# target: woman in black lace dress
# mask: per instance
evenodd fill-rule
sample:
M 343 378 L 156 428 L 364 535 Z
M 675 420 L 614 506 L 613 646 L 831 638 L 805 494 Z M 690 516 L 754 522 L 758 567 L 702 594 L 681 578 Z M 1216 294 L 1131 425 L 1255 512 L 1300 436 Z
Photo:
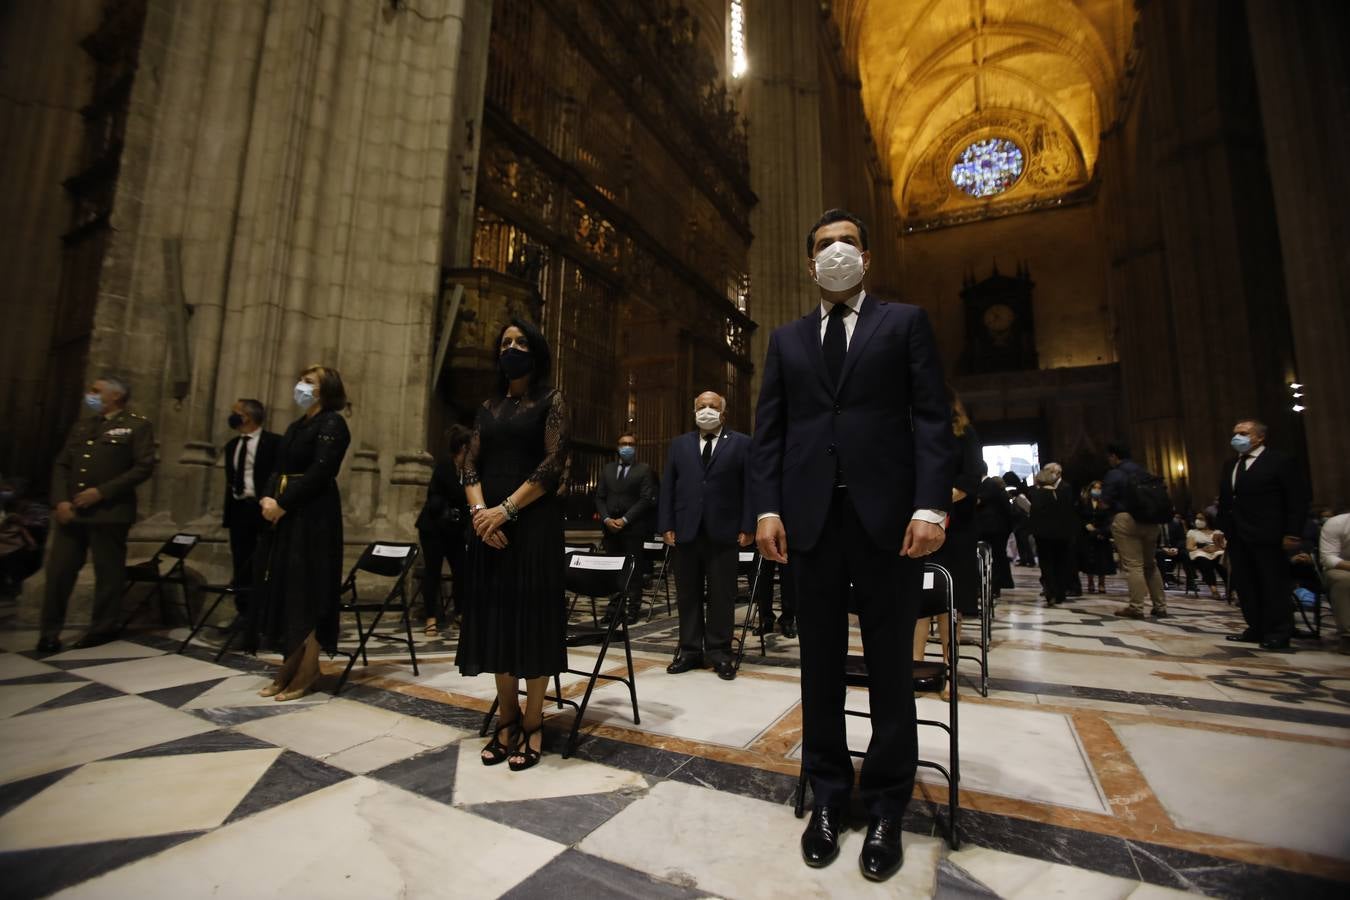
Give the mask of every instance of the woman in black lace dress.
M 481 757 L 485 766 L 507 761 L 513 771 L 537 764 L 542 747 L 542 707 L 548 679 L 566 666 L 563 531 L 563 513 L 557 493 L 567 454 L 568 418 L 562 395 L 547 385 L 551 358 L 544 336 L 532 325 L 514 318 L 499 336 L 498 394 L 479 407 L 463 477 L 473 520 L 468 561 L 470 587 L 462 611 L 462 626 L 456 661 L 464 676 L 495 673 L 500 721 Z M 526 685 L 526 707 L 521 712 L 517 694 L 522 677 Z
M 338 634 L 338 600 L 343 571 L 343 520 L 336 479 L 351 438 L 343 413 L 349 406 L 341 376 L 335 369 L 314 366 L 304 370 L 294 390 L 295 402 L 304 414 L 287 428 L 279 449 L 278 474 L 274 475 L 260 504 L 264 519 L 273 524 L 263 535 L 256 558 L 263 568 L 259 625 L 264 644 L 281 652 L 285 658 L 272 683 L 259 693 L 285 702 L 308 694 L 319 675 L 318 649 L 335 652 Z

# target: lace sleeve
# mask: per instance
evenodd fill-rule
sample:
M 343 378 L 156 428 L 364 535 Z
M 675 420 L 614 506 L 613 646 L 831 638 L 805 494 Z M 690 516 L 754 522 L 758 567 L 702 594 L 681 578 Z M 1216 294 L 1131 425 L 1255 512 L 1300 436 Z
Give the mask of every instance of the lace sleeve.
M 570 437 L 570 420 L 565 402 L 560 391 L 555 391 L 549 399 L 550 406 L 545 418 L 544 427 L 544 437 L 545 457 L 526 480 L 541 484 L 549 494 L 555 493 L 564 477 L 567 463 L 567 454 Z
M 276 498 L 278 504 L 287 510 L 303 504 L 317 495 L 327 486 L 335 482 L 350 442 L 350 433 L 343 415 L 335 412 L 320 413 L 323 418 L 318 424 L 313 460 L 300 477 L 288 477 L 286 487 L 281 496 Z
M 465 487 L 478 484 L 481 480 L 477 470 L 477 466 L 480 450 L 481 425 L 483 416 L 489 414 L 489 407 L 486 401 L 478 412 L 467 448 L 467 452 L 462 475 L 462 483 Z

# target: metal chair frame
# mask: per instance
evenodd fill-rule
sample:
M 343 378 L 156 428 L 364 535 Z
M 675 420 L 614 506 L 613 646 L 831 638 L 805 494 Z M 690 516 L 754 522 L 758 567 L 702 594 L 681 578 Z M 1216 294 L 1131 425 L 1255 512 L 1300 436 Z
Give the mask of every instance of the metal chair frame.
M 161 617 L 167 621 L 164 590 L 164 585 L 177 585 L 184 588 L 183 602 L 188 621 L 193 621 L 186 591 L 185 561 L 201 540 L 199 535 L 190 533 L 176 533 L 162 544 L 149 560 L 126 566 L 126 584 L 122 596 L 123 600 L 136 584 L 154 584 L 153 590 L 147 593 L 123 620 L 119 630 L 124 630 L 137 616 L 149 601 L 152 594 L 159 598 Z M 159 572 L 161 558 L 174 560 L 166 572 Z
M 644 541 L 643 546 L 643 553 L 647 561 L 653 565 L 653 587 L 652 614 L 654 614 L 656 589 L 656 581 L 660 581 L 668 616 L 672 614 L 669 580 L 669 569 L 672 547 L 665 544 L 663 539 L 659 535 L 656 539 Z M 659 562 L 659 573 L 655 568 Z
M 368 665 L 366 647 L 386 612 L 396 611 L 401 614 L 405 635 L 382 634 L 379 639 L 401 642 L 408 646 L 415 677 L 419 674 L 410 620 L 411 598 L 407 589 L 408 580 L 420 552 L 419 546 L 412 542 L 375 541 L 368 544 L 342 584 L 339 595 L 339 615 L 350 612 L 355 616 L 359 643 L 354 651 L 338 649 L 337 653 L 349 657 L 348 662 L 333 692 L 334 697 L 340 694 L 359 655 L 364 666 Z M 393 579 L 393 584 L 379 603 L 361 601 L 356 578 L 359 572 L 386 579 Z M 369 629 L 363 627 L 361 612 L 374 612 Z M 379 549 L 389 549 L 403 553 L 380 553 Z
M 750 555 L 752 560 L 738 559 L 738 580 L 741 575 L 746 575 L 749 586 L 749 595 L 746 613 L 738 637 L 732 637 L 736 647 L 734 655 L 733 666 L 738 673 L 745 653 L 747 636 L 761 622 L 756 596 L 764 570 L 763 559 L 756 551 L 737 551 L 743 555 Z M 766 634 L 759 634 L 760 656 L 767 656 Z

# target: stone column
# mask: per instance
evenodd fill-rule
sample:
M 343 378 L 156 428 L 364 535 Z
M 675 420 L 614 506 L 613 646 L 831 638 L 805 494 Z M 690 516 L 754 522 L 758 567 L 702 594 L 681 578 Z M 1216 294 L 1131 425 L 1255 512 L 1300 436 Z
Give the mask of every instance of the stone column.
M 1315 499 L 1323 503 L 1350 503 L 1350 468 L 1344 463 L 1350 443 L 1350 408 L 1344 389 L 1350 382 L 1350 312 L 1346 310 L 1350 288 L 1350 260 L 1345 249 L 1350 245 L 1350 176 L 1342 158 L 1350 140 L 1350 81 L 1346 76 L 1345 52 L 1350 40 L 1350 10 L 1334 0 L 1290 4 L 1276 0 L 1248 0 L 1250 33 L 1283 261 L 1296 364 L 1291 376 L 1306 385 L 1306 410 L 1302 413 Z
M 746 94 L 750 124 L 749 143 L 752 188 L 760 199 L 750 217 L 754 237 L 749 256 L 752 291 L 750 315 L 759 324 L 751 342 L 751 358 L 756 368 L 751 397 L 758 398 L 760 372 L 770 335 L 775 328 L 804 314 L 818 298 L 818 292 L 806 274 L 805 233 L 822 211 L 820 96 L 818 50 L 820 6 L 810 0 L 750 0 L 746 3 L 748 68 Z

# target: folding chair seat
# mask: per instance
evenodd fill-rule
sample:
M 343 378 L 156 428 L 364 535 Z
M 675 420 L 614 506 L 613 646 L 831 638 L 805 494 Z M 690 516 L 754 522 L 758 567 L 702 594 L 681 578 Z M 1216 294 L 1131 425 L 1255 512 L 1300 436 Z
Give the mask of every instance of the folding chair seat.
M 574 552 L 569 554 L 564 586 L 568 592 L 593 599 L 615 597 L 621 614 L 610 618 L 601 627 L 587 628 L 569 625 L 566 634 L 566 647 L 571 648 L 597 646 L 599 650 L 594 666 L 588 670 L 565 668 L 563 672 L 588 678 L 584 695 L 579 703 L 563 696 L 559 674 L 554 677 L 554 694 L 544 696 L 559 708 L 570 706 L 577 710 L 562 755 L 563 759 L 570 757 L 578 741 L 581 724 L 598 679 L 621 682 L 629 688 L 634 724 L 641 724 L 635 686 L 635 678 L 626 612 L 631 579 L 636 577 L 637 560 L 630 556 Z M 627 676 L 602 673 L 608 651 L 616 636 L 622 637 L 627 668 Z M 494 699 L 484 719 L 480 734 L 486 736 L 499 702 Z
M 160 603 L 161 619 L 167 624 L 164 589 L 165 585 L 175 585 L 185 588 L 187 583 L 185 567 L 186 560 L 200 540 L 199 534 L 177 533 L 164 542 L 150 559 L 125 566 L 126 586 L 123 593 L 123 599 L 137 584 L 154 584 L 153 590 L 149 591 L 123 620 L 121 628 L 125 629 L 140 613 L 153 593 Z M 183 592 L 183 602 L 188 621 L 192 621 L 186 590 Z M 161 564 L 165 561 L 170 561 L 169 568 L 161 573 Z
M 642 551 L 645 559 L 650 566 L 653 574 L 653 612 L 655 604 L 656 582 L 660 583 L 667 610 L 667 616 L 672 614 L 672 606 L 670 597 L 669 574 L 669 567 L 672 548 L 658 537 L 652 540 L 644 541 Z
M 760 578 L 774 576 L 765 574 L 762 558 L 756 551 L 740 551 L 738 557 L 738 576 L 746 576 L 749 588 L 747 609 L 738 637 L 732 638 L 736 645 L 734 660 L 734 668 L 738 671 L 745 653 L 747 636 L 751 634 L 758 626 L 760 619 L 759 609 L 756 597 L 760 589 Z M 761 656 L 767 656 L 766 635 L 758 635 Z
M 917 692 L 937 692 L 945 685 L 949 692 L 948 706 L 949 718 L 947 722 L 918 718 L 917 725 L 941 728 L 948 736 L 949 768 L 935 761 L 919 759 L 917 765 L 937 770 L 948 782 L 949 831 L 948 840 L 953 851 L 959 849 L 958 819 L 959 809 L 959 741 L 957 684 L 958 652 L 958 632 L 955 615 L 954 586 L 949 570 L 935 563 L 927 563 L 924 567 L 923 591 L 938 591 L 942 594 L 940 606 L 925 596 L 923 616 L 941 614 L 944 606 L 948 619 L 948 628 L 944 640 L 952 663 L 925 660 L 914 664 L 913 688 Z M 846 659 L 845 679 L 848 686 L 869 689 L 871 680 L 864 657 L 850 654 Z M 800 771 L 794 799 L 794 813 L 799 818 L 803 817 L 808 780 L 803 766 Z M 859 710 L 844 709 L 846 715 L 870 719 L 870 713 Z M 850 755 L 861 758 L 865 756 L 864 752 L 850 749 Z
M 407 584 L 419 554 L 419 547 L 415 542 L 370 542 L 353 566 L 342 585 L 339 596 L 339 614 L 352 613 L 355 617 L 359 644 L 354 651 L 338 650 L 340 654 L 348 656 L 349 660 L 333 693 L 337 697 L 345 683 L 359 655 L 364 666 L 368 664 L 366 649 L 384 615 L 390 612 L 400 613 L 404 630 L 403 637 L 394 632 L 378 635 L 379 639 L 407 644 L 415 676 L 419 674 L 410 620 L 411 599 Z M 357 580 L 358 573 L 392 583 L 379 601 L 362 600 Z M 368 629 L 363 626 L 362 612 L 375 613 Z

